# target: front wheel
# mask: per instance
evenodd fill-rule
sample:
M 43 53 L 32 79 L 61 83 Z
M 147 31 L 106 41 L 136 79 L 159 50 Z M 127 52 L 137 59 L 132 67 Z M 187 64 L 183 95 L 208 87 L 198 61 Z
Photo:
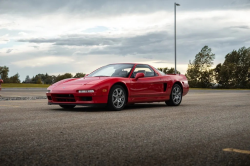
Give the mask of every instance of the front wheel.
M 108 104 L 108 108 L 111 110 L 119 111 L 123 109 L 125 107 L 127 100 L 127 95 L 125 89 L 120 85 L 114 85 L 111 89 L 109 93 Z
M 180 105 L 180 104 L 182 100 L 182 87 L 181 89 L 180 85 L 176 84 L 174 84 L 172 88 L 171 95 L 170 94 L 170 99 L 164 102 L 168 105 L 171 106 L 176 106 Z
M 65 109 L 72 109 L 77 105 L 61 105 L 59 106 Z

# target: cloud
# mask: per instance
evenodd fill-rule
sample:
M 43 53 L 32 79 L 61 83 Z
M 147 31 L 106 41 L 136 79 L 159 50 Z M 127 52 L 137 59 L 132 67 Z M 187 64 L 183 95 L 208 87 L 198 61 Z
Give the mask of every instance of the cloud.
M 173 10 L 174 0 L 159 0 L 155 1 L 151 0 L 128 0 L 124 1 L 110 0 L 77 0 L 73 1 L 63 0 L 42 0 L 44 1 L 36 0 L 22 0 L 21 4 L 19 0 L 1 0 L 0 12 L 5 13 L 10 13 L 20 15 L 38 15 L 46 13 L 54 14 L 55 13 L 72 13 L 76 15 L 78 14 L 89 17 L 96 15 L 104 16 L 108 15 L 112 15 L 134 13 L 149 13 L 158 11 Z M 186 11 L 190 10 L 197 11 L 201 11 L 215 9 L 250 9 L 250 4 L 249 0 L 222 0 L 218 1 L 196 0 L 179 0 L 178 3 L 182 4 L 179 8 Z
M 28 34 L 24 32 L 19 32 L 18 34 L 22 36 L 26 36 Z
M 14 49 L 9 49 L 5 52 L 7 53 L 11 53 L 13 50 Z
M 18 61 L 11 63 L 13 64 L 20 67 L 24 68 L 25 67 L 33 67 L 31 68 L 45 66 L 56 64 L 61 64 L 70 63 L 74 62 L 74 60 L 68 57 L 61 57 L 49 56 L 46 56 L 37 58 L 29 59 Z
M 62 38 L 48 39 L 41 38 L 35 39 L 24 39 L 18 40 L 18 42 L 22 42 L 39 43 L 51 43 L 55 45 L 59 45 L 76 46 L 87 46 L 104 45 L 111 45 L 119 40 L 115 38 L 106 38 L 108 37 L 86 35 L 84 36 L 80 35 L 77 37 L 73 37 L 75 36 L 69 37 L 71 36 Z
M 136 54 L 146 54 L 155 53 L 155 54 L 159 53 L 166 52 L 167 47 L 166 42 L 169 35 L 164 31 L 160 32 L 154 32 L 136 36 L 129 36 L 125 37 L 115 36 L 108 37 L 110 36 L 83 35 L 76 35 L 64 37 L 53 39 L 27 39 L 17 40 L 20 42 L 41 43 L 51 43 L 55 45 L 72 46 L 93 46 L 88 52 L 82 54 L 115 54 L 119 55 Z M 76 54 L 80 54 L 79 52 Z M 104 46 L 106 47 L 99 47 Z
M 38 49 L 39 49 L 39 46 L 32 46 L 33 48 Z
M 2 36 L 0 36 L 0 44 L 7 44 L 5 43 L 9 42 L 9 37 L 8 36 L 10 35 L 6 34 Z
M 239 26 L 232 26 L 229 28 L 233 28 L 246 29 L 250 29 L 250 27 L 246 25 L 243 25 Z

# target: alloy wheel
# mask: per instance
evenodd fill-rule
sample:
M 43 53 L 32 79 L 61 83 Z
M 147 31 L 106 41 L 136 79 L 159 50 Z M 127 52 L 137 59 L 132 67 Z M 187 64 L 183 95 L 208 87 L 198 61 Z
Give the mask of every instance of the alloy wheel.
M 114 107 L 119 108 L 123 107 L 123 106 L 125 102 L 125 96 L 124 92 L 121 88 L 117 88 L 113 91 L 112 98 L 112 102 L 114 106 Z
M 172 93 L 172 97 L 174 104 L 179 104 L 181 102 L 182 96 L 182 92 L 179 86 L 175 86 L 173 89 Z

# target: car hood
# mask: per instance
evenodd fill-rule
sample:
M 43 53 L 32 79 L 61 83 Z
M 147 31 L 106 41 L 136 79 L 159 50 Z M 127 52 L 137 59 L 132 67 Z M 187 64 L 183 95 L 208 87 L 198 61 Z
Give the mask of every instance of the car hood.
M 74 79 L 64 82 L 61 84 L 59 85 L 65 85 L 63 86 L 70 85 L 93 85 L 109 78 L 110 77 L 84 77 L 82 78 Z
M 53 90 L 60 90 L 64 91 L 69 90 L 76 90 L 80 88 L 81 89 L 83 85 L 90 85 L 88 86 L 94 85 L 103 81 L 110 78 L 111 77 L 83 77 L 85 78 L 81 78 L 62 80 L 61 84 L 60 82 L 56 83 L 48 88 L 48 89 Z
M 110 78 L 111 77 L 82 77 L 84 78 L 69 79 L 63 80 L 60 82 L 56 83 L 49 88 L 54 89 L 74 89 L 78 87 L 81 87 L 83 85 L 94 85 L 103 81 Z

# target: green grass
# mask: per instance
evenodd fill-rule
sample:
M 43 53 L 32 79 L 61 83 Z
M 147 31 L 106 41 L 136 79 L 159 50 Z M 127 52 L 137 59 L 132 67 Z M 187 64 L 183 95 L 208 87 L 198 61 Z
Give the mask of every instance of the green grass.
M 27 84 L 19 83 L 21 84 L 15 83 L 3 83 L 2 86 L 2 88 L 46 88 L 50 86 L 51 85 L 45 84 Z

